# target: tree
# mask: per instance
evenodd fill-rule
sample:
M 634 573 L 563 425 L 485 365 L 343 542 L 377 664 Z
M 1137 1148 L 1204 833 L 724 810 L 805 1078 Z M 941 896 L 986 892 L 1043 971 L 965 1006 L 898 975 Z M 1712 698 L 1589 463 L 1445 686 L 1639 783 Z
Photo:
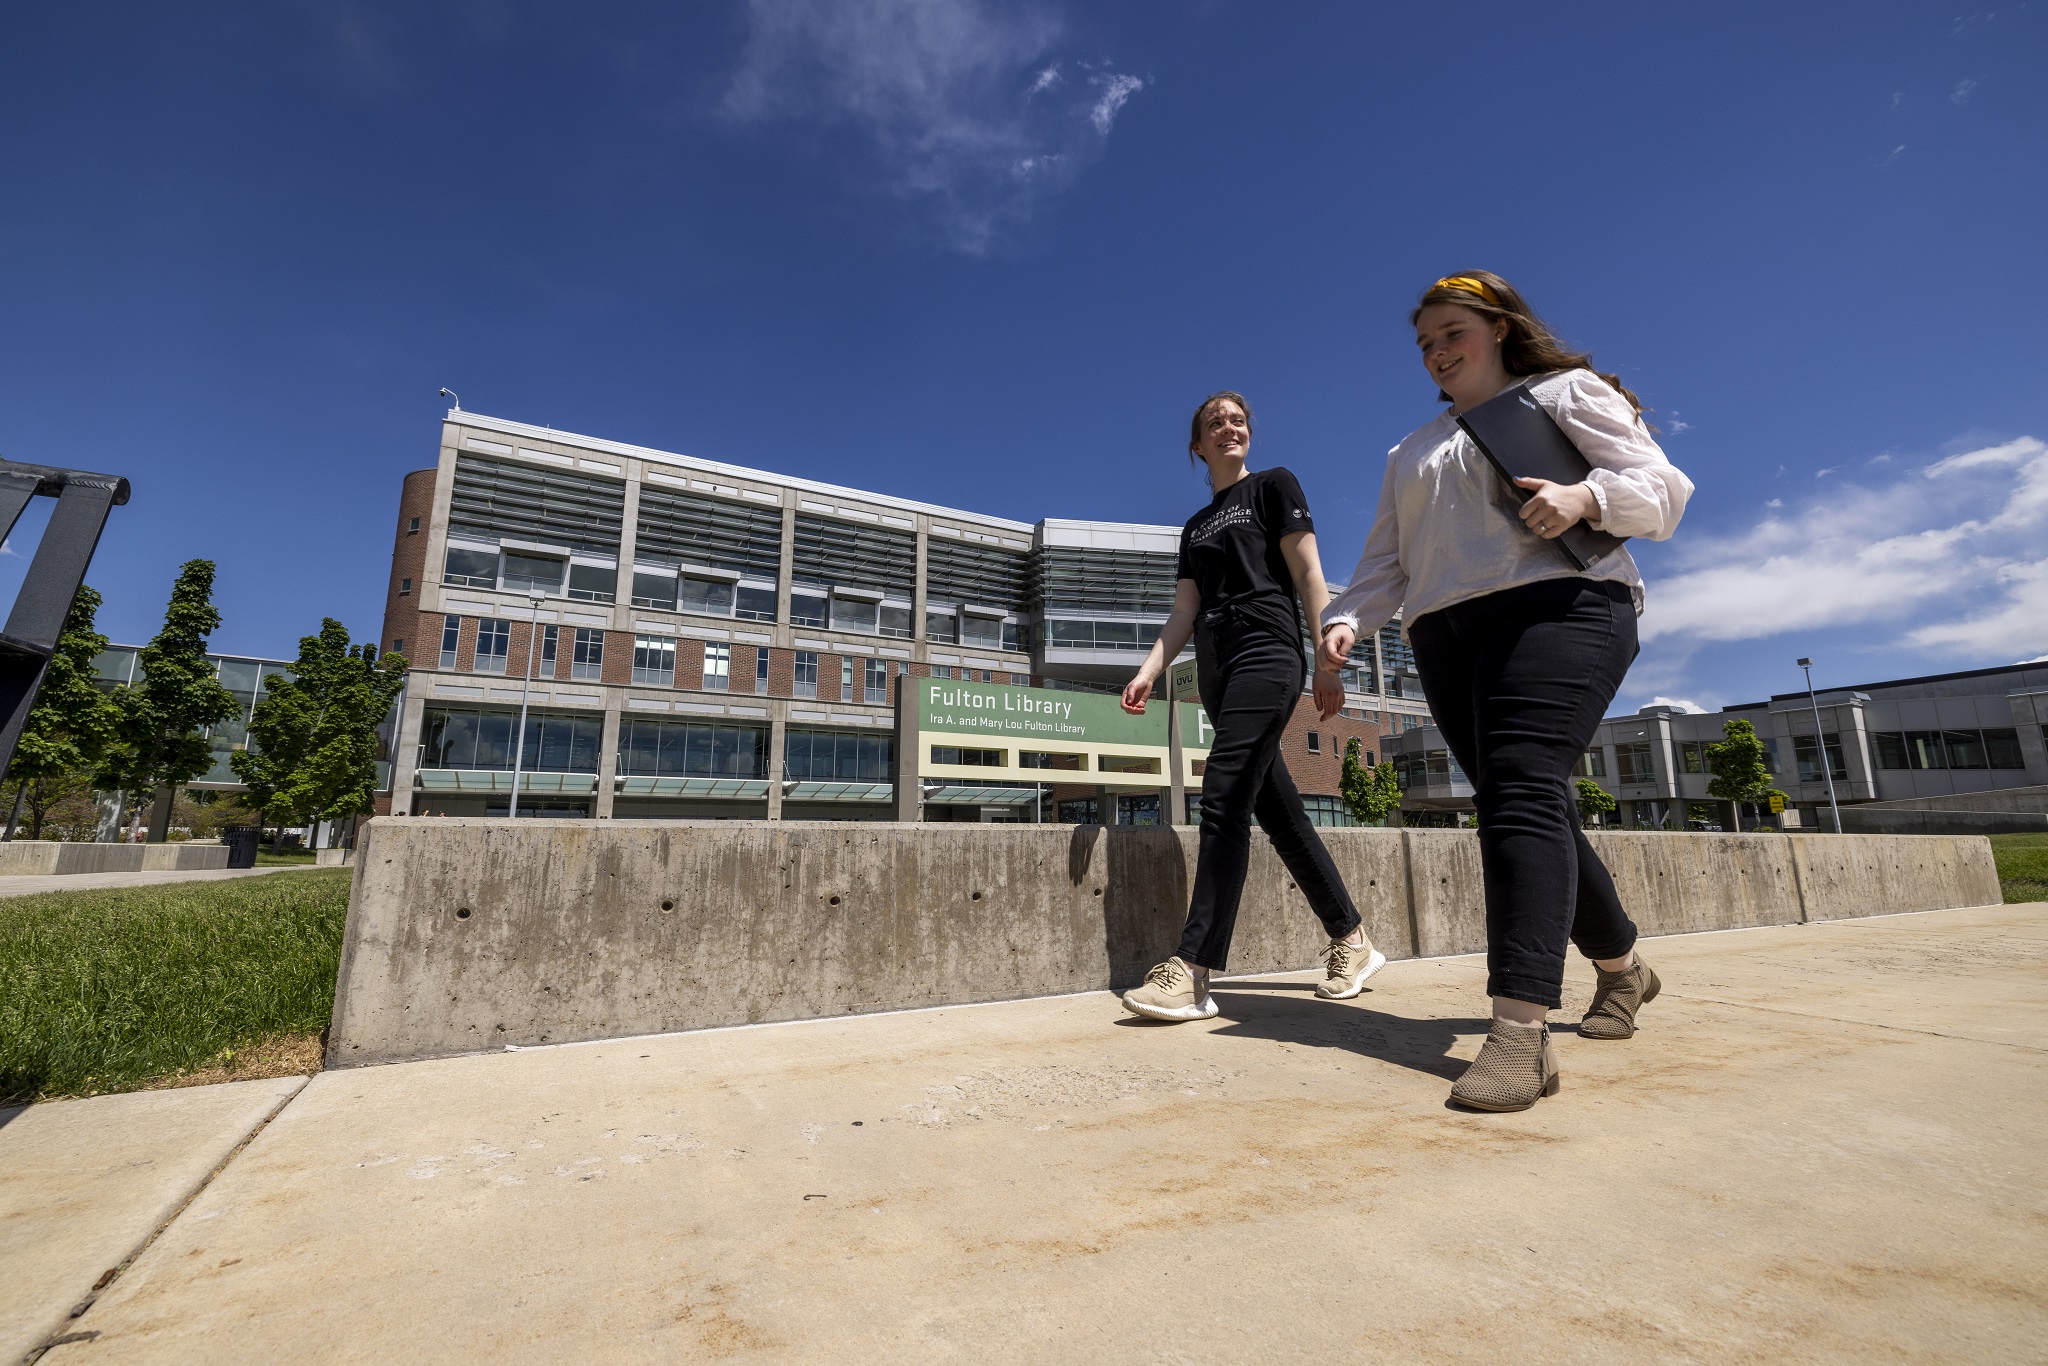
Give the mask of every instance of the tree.
M 301 638 L 292 676 L 270 675 L 252 716 L 249 748 L 231 755 L 230 762 L 260 816 L 270 812 L 284 824 L 340 819 L 372 811 L 376 782 L 376 730 L 401 690 L 408 662 L 399 654 L 377 655 L 374 645 L 352 645 L 342 623 L 326 617 L 318 634 Z
M 237 709 L 232 694 L 218 681 L 214 664 L 206 656 L 208 635 L 220 625 L 220 614 L 210 601 L 215 569 L 212 561 L 192 560 L 182 566 L 171 595 L 163 628 L 139 653 L 140 680 L 115 694 L 120 713 L 116 744 L 109 749 L 98 776 L 100 786 L 132 793 L 174 788 L 205 773 L 214 761 L 205 730 L 229 719 Z M 150 838 L 160 841 L 167 832 L 153 827 Z
M 1708 784 L 1708 794 L 1734 804 L 1736 830 L 1740 830 L 1740 812 L 1742 804 L 1755 804 L 1768 801 L 1774 790 L 1770 785 L 1771 773 L 1765 761 L 1765 747 L 1748 720 L 1734 719 L 1724 723 L 1724 739 L 1706 748 L 1706 759 L 1711 778 Z
M 118 726 L 119 710 L 112 698 L 97 685 L 93 660 L 108 646 L 107 638 L 96 631 L 95 617 L 102 600 L 97 591 L 82 585 L 70 608 L 5 777 L 17 784 L 13 808 L 5 836 L 11 839 L 24 804 L 30 815 L 30 838 L 40 840 L 45 817 L 55 804 L 88 784 L 87 776 L 99 763 Z
M 1365 825 L 1382 825 L 1388 814 L 1399 807 L 1402 794 L 1391 763 L 1385 762 L 1368 767 L 1360 762 L 1360 740 L 1354 737 L 1347 741 L 1341 770 L 1340 794 L 1356 820 Z
M 1581 778 L 1577 780 L 1577 804 L 1583 824 L 1594 824 L 1601 815 L 1618 810 L 1617 800 L 1597 783 L 1587 778 Z

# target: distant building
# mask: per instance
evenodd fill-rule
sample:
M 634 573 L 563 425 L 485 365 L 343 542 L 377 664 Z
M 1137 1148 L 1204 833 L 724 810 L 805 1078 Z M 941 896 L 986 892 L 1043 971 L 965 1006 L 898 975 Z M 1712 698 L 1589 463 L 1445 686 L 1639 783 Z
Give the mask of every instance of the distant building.
M 517 707 L 527 693 L 521 813 L 601 817 L 889 819 L 893 706 L 899 679 L 930 677 L 1089 690 L 1119 689 L 1155 641 L 1172 605 L 1178 528 L 1058 519 L 1020 522 L 452 410 L 441 428 L 438 463 L 404 478 L 381 647 L 404 654 L 414 668 L 400 717 L 393 790 L 379 810 L 484 815 L 508 810 Z M 1380 737 L 1427 721 L 1407 649 L 1394 629 L 1354 650 L 1344 714 L 1326 726 L 1299 709 L 1287 743 L 1299 784 L 1333 822 L 1343 741 L 1356 737 L 1374 758 Z M 1032 819 L 1042 799 L 1038 790 L 950 791 L 927 810 L 931 818 Z M 1053 791 L 1042 814 L 1109 819 L 1090 793 Z M 1116 820 L 1157 820 L 1157 800 L 1124 795 Z
M 253 657 L 207 654 L 207 659 L 215 664 L 217 678 L 230 692 L 238 706 L 234 717 L 207 732 L 214 760 L 206 773 L 185 786 L 199 790 L 240 791 L 243 786 L 228 763 L 230 754 L 246 747 L 248 727 L 265 677 L 291 675 L 291 662 Z M 94 659 L 95 675 L 103 688 L 137 682 L 139 646 L 111 645 Z
M 1707 748 L 1721 740 L 1727 720 L 1748 719 L 1762 739 L 1776 785 L 1789 796 L 1788 827 L 1827 829 L 1829 801 L 1822 755 L 1833 777 L 1837 802 L 1847 806 L 2048 785 L 2048 663 L 2033 663 L 1873 683 L 1809 694 L 1799 691 L 1703 714 L 1658 705 L 1602 722 L 1577 771 L 1606 789 L 1620 804 L 1610 822 L 1632 828 L 1734 827 L 1732 805 L 1708 795 Z M 1386 745 L 1404 780 L 1404 810 L 1451 812 L 1472 809 L 1470 784 L 1445 752 L 1440 733 L 1430 727 Z M 1740 824 L 1749 829 L 1765 814 L 1746 810 Z M 1815 701 L 1821 724 L 1816 742 Z

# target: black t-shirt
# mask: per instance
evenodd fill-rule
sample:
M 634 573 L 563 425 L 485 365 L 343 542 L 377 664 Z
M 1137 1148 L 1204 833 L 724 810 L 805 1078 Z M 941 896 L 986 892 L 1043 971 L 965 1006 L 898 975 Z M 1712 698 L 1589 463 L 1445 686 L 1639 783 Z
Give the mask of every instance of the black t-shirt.
M 1181 538 L 1176 573 L 1197 583 L 1204 614 L 1226 606 L 1234 607 L 1241 620 L 1270 630 L 1288 641 L 1300 640 L 1299 608 L 1291 576 L 1280 546 L 1283 535 L 1314 530 L 1308 505 L 1295 477 L 1282 466 L 1252 473 L 1218 494 L 1185 525 Z

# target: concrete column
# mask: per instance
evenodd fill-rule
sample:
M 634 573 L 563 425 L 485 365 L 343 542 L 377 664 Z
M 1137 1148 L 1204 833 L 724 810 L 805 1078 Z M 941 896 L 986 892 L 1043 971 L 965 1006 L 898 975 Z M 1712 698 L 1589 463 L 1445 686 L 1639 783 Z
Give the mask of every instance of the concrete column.
M 786 648 L 790 646 L 792 629 L 791 625 L 790 604 L 793 576 L 794 542 L 798 495 L 795 489 L 783 489 L 782 494 L 783 502 L 778 570 L 776 619 L 777 629 L 774 633 L 776 643 Z
M 913 593 L 913 612 L 912 659 L 921 662 L 928 662 L 925 620 L 928 600 L 927 581 L 929 520 L 921 515 L 916 519 L 915 556 L 915 571 Z
M 412 815 L 418 755 L 426 699 L 414 692 L 409 684 L 401 703 L 399 724 L 393 750 L 391 815 Z M 438 653 L 438 639 L 433 646 Z
M 786 752 L 786 738 L 787 722 L 783 715 L 774 715 L 770 721 L 769 751 L 767 767 L 767 820 L 782 820 L 784 767 Z
M 895 819 L 900 822 L 918 822 L 923 820 L 922 783 L 919 773 L 920 742 L 914 689 L 906 689 L 899 683 L 894 732 L 893 791 Z
M 636 551 L 638 510 L 642 485 L 640 464 L 635 462 L 625 465 L 627 476 L 621 522 L 621 539 L 618 551 L 618 577 L 613 619 L 614 629 L 628 631 L 632 630 L 631 605 L 633 559 Z M 615 725 L 615 719 L 607 724 Z
M 593 813 L 598 820 L 612 818 L 614 802 L 620 727 L 623 704 L 623 691 L 608 690 L 600 746 L 598 780 Z

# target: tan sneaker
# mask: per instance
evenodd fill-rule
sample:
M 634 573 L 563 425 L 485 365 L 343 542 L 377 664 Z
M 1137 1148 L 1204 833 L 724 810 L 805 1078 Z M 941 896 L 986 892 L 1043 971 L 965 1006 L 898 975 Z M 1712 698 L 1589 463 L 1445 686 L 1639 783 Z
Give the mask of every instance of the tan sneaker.
M 1206 1019 L 1217 1015 L 1219 1008 L 1209 993 L 1196 987 L 1191 968 L 1176 956 L 1156 966 L 1149 971 L 1143 984 L 1128 990 L 1122 996 L 1122 1005 L 1133 1013 L 1159 1020 L 1174 1022 Z
M 1322 953 L 1326 968 L 1326 977 L 1314 990 L 1318 998 L 1330 1000 L 1348 1000 L 1361 992 L 1365 981 L 1384 966 L 1387 960 L 1368 940 L 1363 945 L 1352 945 L 1340 939 L 1333 939 Z
M 1454 1085 L 1449 1098 L 1454 1104 L 1481 1111 L 1504 1112 L 1527 1110 L 1539 1097 L 1555 1095 L 1559 1088 L 1559 1074 L 1552 1050 L 1548 1027 L 1529 1028 L 1495 1021 L 1479 1055 Z
M 1622 1040 L 1630 1038 L 1635 1031 L 1635 1016 L 1640 1007 L 1653 1000 L 1661 988 L 1660 980 L 1638 953 L 1633 967 L 1622 972 L 1612 973 L 1596 968 L 1596 993 L 1579 1029 L 1582 1038 Z

